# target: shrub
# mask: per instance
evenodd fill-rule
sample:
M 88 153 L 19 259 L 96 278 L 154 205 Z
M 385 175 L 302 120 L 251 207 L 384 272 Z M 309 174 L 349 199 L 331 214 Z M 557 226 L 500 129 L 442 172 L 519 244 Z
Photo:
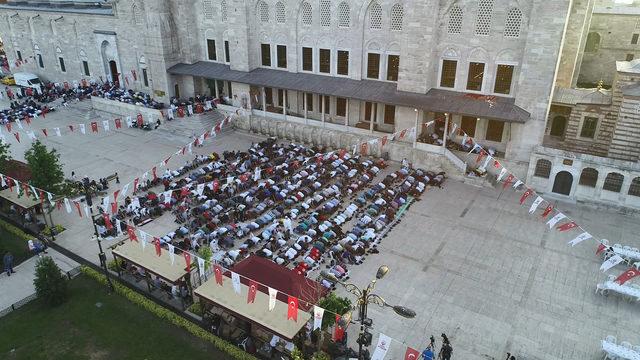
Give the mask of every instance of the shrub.
M 60 269 L 55 263 L 52 258 L 47 256 L 48 257 L 41 257 L 36 264 L 36 272 L 34 282 L 37 296 L 42 299 L 51 306 L 61 305 L 68 297 L 68 292 L 67 279 L 62 273 Z
M 350 299 L 343 297 L 339 297 L 333 293 L 329 293 L 328 295 L 323 298 L 318 302 L 318 306 L 324 308 L 327 312 L 339 314 L 344 314 L 351 309 L 352 304 Z M 335 317 L 330 315 L 323 317 L 322 325 L 322 329 L 326 329 L 327 327 L 332 326 L 335 322 Z
M 57 224 L 54 227 L 54 234 L 56 235 L 60 233 L 66 229 L 61 225 Z M 51 226 L 50 228 L 47 224 L 42 232 L 42 234 L 48 237 L 52 236 L 51 235 Z
M 202 317 L 204 312 L 200 302 L 195 302 L 187 308 L 187 310 L 194 314 Z
M 311 359 L 312 360 L 331 360 L 330 356 L 326 353 L 322 351 L 317 351 L 319 352 L 314 353 Z
M 117 272 L 122 269 L 123 260 L 119 258 L 117 258 L 117 259 L 109 261 L 107 264 L 108 269 L 112 271 Z

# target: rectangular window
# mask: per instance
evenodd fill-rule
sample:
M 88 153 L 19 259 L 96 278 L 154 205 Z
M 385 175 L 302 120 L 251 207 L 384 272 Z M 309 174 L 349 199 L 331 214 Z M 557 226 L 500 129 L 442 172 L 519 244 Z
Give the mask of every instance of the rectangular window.
M 147 70 L 148 69 L 144 68 L 142 69 L 143 83 L 145 87 L 148 87 L 149 85 Z
M 265 93 L 265 100 L 266 104 L 271 105 L 273 105 L 273 95 L 272 88 L 267 87 L 264 89 Z
M 469 66 L 469 70 L 466 90 L 481 91 L 482 87 L 484 72 L 485 64 L 476 62 L 470 62 Z
M 500 142 L 502 142 L 502 136 L 504 128 L 504 122 L 493 120 L 489 120 L 488 122 L 486 134 L 485 139 L 489 141 Z
M 328 49 L 319 49 L 319 71 L 322 73 L 330 73 L 331 62 L 330 59 L 330 50 Z
M 17 56 L 18 60 L 22 61 L 22 58 L 21 51 L 17 50 L 19 51 L 16 51 Z
M 462 118 L 461 124 L 461 128 L 468 136 L 475 137 L 475 131 L 476 127 L 477 119 L 476 117 L 464 116 Z
M 277 45 L 277 67 L 280 68 L 287 68 L 287 53 L 286 46 L 282 45 Z
M 303 47 L 302 50 L 302 57 L 303 57 L 302 61 L 303 71 L 313 71 L 313 49 L 308 47 Z
M 386 79 L 390 81 L 397 81 L 398 79 L 399 65 L 399 55 L 388 55 L 387 62 L 387 77 Z
M 372 119 L 372 103 L 370 102 L 365 102 L 365 113 L 364 120 L 367 121 L 371 121 Z
M 229 43 L 230 42 L 225 40 L 224 43 L 225 58 L 225 62 L 229 63 L 230 61 L 230 56 Z
M 639 34 L 633 34 L 632 37 L 631 44 L 638 44 L 638 42 Z
M 311 93 L 306 93 L 306 102 L 307 110 L 309 111 L 313 111 L 313 94 Z
M 347 99 L 338 97 L 336 99 L 336 114 L 337 116 L 346 117 L 346 109 Z
M 86 76 L 90 76 L 89 65 L 88 66 L 88 61 L 85 60 L 83 61 L 82 62 L 84 74 Z
M 507 65 L 499 64 L 497 67 L 496 77 L 494 89 L 494 93 L 506 94 L 510 94 L 514 69 L 514 65 Z
M 384 108 L 384 124 L 394 124 L 395 122 L 395 106 L 391 105 L 385 105 Z
M 60 57 L 59 58 L 59 63 L 61 72 L 66 72 L 66 67 L 65 65 L 64 58 Z
M 227 81 L 226 84 L 227 84 L 228 96 L 231 99 L 233 99 L 232 84 L 232 82 L 231 81 Z
M 454 88 L 455 86 L 456 75 L 457 67 L 457 60 L 443 60 L 442 65 L 441 77 L 440 84 L 441 87 Z
M 270 44 L 261 44 L 261 56 L 262 66 L 271 66 L 271 61 Z
M 626 61 L 632 61 L 634 58 L 634 54 L 630 53 L 631 54 L 626 54 Z
M 380 58 L 380 54 L 372 53 L 368 53 L 367 58 L 367 78 L 374 79 L 379 79 Z
M 217 60 L 216 48 L 215 44 L 215 40 L 211 39 L 207 39 L 207 44 L 208 60 L 215 61 Z
M 324 114 L 328 114 L 327 115 L 331 113 L 330 110 L 330 103 L 331 97 L 329 96 L 322 96 L 324 103 Z
M 597 129 L 598 118 L 594 117 L 586 117 L 583 119 L 583 123 L 582 128 L 580 133 L 580 137 L 593 139 L 595 137 L 596 127 Z
M 340 75 L 344 75 L 348 76 L 349 74 L 349 51 L 342 50 L 338 50 L 337 53 L 338 57 L 337 62 L 337 74 Z

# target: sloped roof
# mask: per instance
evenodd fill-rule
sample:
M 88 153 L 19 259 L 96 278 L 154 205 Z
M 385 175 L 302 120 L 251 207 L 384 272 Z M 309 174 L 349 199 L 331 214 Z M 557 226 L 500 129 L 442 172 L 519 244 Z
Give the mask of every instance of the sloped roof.
M 623 95 L 632 96 L 636 96 L 640 97 L 640 82 L 636 84 L 631 85 L 621 88 Z
M 635 59 L 631 61 L 616 61 L 616 69 L 618 72 L 633 73 L 640 73 L 640 59 Z
M 556 87 L 553 96 L 553 103 L 572 105 L 581 104 L 608 105 L 612 104 L 612 94 L 610 90 L 593 88 L 589 89 L 575 88 L 566 88 Z

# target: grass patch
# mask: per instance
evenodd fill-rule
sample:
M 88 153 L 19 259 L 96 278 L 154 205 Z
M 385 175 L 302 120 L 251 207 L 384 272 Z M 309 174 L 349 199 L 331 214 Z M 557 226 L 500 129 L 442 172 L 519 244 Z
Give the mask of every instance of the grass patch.
M 205 341 L 155 316 L 117 294 L 107 295 L 105 287 L 85 275 L 81 275 L 70 282 L 70 298 L 66 303 L 54 308 L 48 307 L 38 299 L 1 319 L 0 359 L 90 359 L 94 360 L 109 359 L 187 359 L 191 360 L 204 359 L 231 359 L 231 357 L 217 349 L 213 344 Z M 96 303 L 103 304 L 99 308 Z
M 18 234 L 14 231 L 12 231 L 6 227 L 4 222 L 0 220 L 0 263 L 2 262 L 2 258 L 7 251 L 10 251 L 14 257 L 14 267 L 32 256 L 28 249 L 28 243 L 29 235 L 24 233 Z M 5 269 L 0 269 L 1 272 Z

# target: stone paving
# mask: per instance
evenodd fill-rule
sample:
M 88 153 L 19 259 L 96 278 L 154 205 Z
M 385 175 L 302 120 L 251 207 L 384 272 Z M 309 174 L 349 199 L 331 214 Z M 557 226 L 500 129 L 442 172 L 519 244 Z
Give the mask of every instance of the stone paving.
M 566 243 L 578 232 L 561 233 L 549 230 L 539 216 L 529 216 L 526 208 L 518 205 L 519 195 L 507 190 L 477 187 L 451 180 L 441 189 L 430 189 L 383 241 L 378 255 L 370 255 L 363 265 L 352 267 L 350 282 L 365 285 L 373 277 L 378 266 L 385 264 L 391 267 L 390 275 L 378 282 L 376 292 L 390 303 L 408 306 L 418 313 L 416 319 L 404 320 L 391 311 L 370 305 L 369 315 L 374 321 L 373 349 L 380 331 L 395 339 L 386 359 L 402 359 L 406 345 L 422 349 L 432 333 L 439 340 L 440 333 L 446 332 L 454 347 L 453 359 L 502 359 L 508 350 L 523 359 L 600 359 L 599 341 L 607 335 L 616 335 L 618 340 L 640 345 L 640 321 L 637 316 L 639 304 L 626 302 L 613 295 L 606 298 L 595 294 L 595 285 L 607 276 L 598 271 L 601 261 L 595 254 L 595 243 L 590 240 L 571 249 Z M 122 183 L 129 182 L 189 141 L 194 132 L 199 133 L 212 126 L 215 117 L 209 115 L 164 123 L 159 130 L 147 132 L 136 129 L 125 129 L 109 134 L 47 138 L 43 142 L 60 150 L 67 175 L 74 169 L 79 176 L 103 177 L 118 171 Z M 559 202 L 558 207 L 585 227 L 595 236 L 626 245 L 640 246 L 638 217 Z M 97 264 L 97 247 L 90 222 L 74 213 L 54 212 L 54 219 L 69 229 L 59 236 L 57 243 Z M 50 127 L 115 116 L 91 112 L 89 103 L 80 103 L 40 119 Z M 245 149 L 259 137 L 239 132 L 227 132 L 193 152 L 202 154 L 231 149 Z M 146 225 L 151 233 L 170 227 L 171 217 Z M 27 144 L 11 144 L 14 157 L 21 159 Z M 179 166 L 185 159 L 175 156 L 169 164 L 170 169 Z M 350 340 L 355 345 L 357 326 L 349 328 Z M 608 273 L 618 275 L 624 267 L 619 266 Z M 112 240 L 103 242 L 104 246 L 112 244 Z

